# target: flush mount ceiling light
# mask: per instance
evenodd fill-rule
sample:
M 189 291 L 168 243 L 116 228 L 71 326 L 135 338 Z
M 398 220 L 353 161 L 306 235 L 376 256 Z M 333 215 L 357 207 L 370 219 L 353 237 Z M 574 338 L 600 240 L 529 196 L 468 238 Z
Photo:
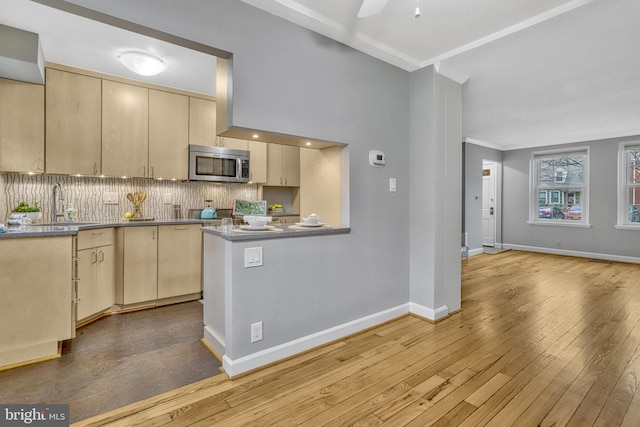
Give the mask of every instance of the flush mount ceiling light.
M 130 70 L 140 75 L 149 76 L 157 75 L 166 69 L 166 64 L 159 58 L 153 55 L 144 52 L 132 51 L 124 52 L 117 55 L 118 59 Z

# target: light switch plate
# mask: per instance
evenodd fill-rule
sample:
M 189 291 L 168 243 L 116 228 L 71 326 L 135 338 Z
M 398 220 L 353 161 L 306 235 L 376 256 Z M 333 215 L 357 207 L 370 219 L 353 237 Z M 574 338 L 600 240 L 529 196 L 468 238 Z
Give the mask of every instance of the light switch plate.
M 396 178 L 390 178 L 389 183 L 389 191 L 391 192 L 395 192 L 397 191 L 396 182 Z
M 263 256 L 262 247 L 255 247 L 253 248 L 245 248 L 245 252 L 244 263 L 245 268 L 256 267 L 263 265 Z

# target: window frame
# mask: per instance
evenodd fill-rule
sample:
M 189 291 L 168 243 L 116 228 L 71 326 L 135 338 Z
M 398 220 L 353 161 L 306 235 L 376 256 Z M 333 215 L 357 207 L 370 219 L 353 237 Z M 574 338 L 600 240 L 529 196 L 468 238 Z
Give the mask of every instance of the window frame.
M 586 228 L 590 228 L 589 217 L 590 147 L 586 146 L 577 147 L 538 151 L 531 152 L 529 166 L 529 218 L 527 223 L 531 225 L 556 226 Z M 548 219 L 539 219 L 539 191 L 549 191 L 548 199 L 551 199 L 551 192 L 556 191 L 562 191 L 557 188 L 545 188 L 541 190 L 538 184 L 538 178 L 539 171 L 538 162 L 541 158 L 562 155 L 570 155 L 572 154 L 582 154 L 585 156 L 583 166 L 583 181 L 581 187 L 571 186 L 557 186 L 581 191 L 581 200 L 579 204 L 582 208 L 582 215 L 580 220 L 560 220 L 552 218 Z
M 640 148 L 640 141 L 634 140 L 619 143 L 618 154 L 617 201 L 617 222 L 615 226 L 616 229 L 635 230 L 640 230 L 640 223 L 634 223 L 629 221 L 629 214 L 627 210 L 627 203 L 626 203 L 629 185 L 627 179 L 626 155 L 628 150 L 636 148 Z M 640 188 L 640 183 L 633 187 Z

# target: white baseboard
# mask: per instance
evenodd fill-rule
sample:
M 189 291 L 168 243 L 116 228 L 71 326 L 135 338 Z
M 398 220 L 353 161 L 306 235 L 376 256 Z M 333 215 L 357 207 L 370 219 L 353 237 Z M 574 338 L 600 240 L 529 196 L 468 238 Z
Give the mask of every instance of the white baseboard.
M 552 254 L 588 258 L 631 263 L 640 263 L 640 257 L 634 257 L 617 255 L 597 253 L 577 251 L 552 248 L 537 247 L 511 244 L 503 244 L 503 248 L 507 249 Z
M 446 305 L 435 309 L 436 310 L 412 302 L 410 305 L 410 312 L 419 316 L 426 318 L 430 320 L 435 321 L 447 316 L 449 314 L 449 310 Z
M 349 322 L 273 347 L 236 359 L 230 359 L 222 350 L 223 358 L 223 367 L 226 373 L 232 378 L 237 375 L 266 365 L 300 353 L 385 322 L 409 313 L 409 303 L 408 303 Z M 205 338 L 208 342 L 207 335 L 207 328 L 205 328 Z M 216 346 L 210 343 L 216 350 Z
M 473 256 L 475 255 L 482 254 L 483 252 L 483 248 L 476 248 L 478 249 L 473 249 L 469 250 L 469 256 Z
M 225 355 L 225 342 L 224 338 L 219 336 L 211 327 L 205 325 L 203 337 L 207 344 L 216 351 L 218 355 Z

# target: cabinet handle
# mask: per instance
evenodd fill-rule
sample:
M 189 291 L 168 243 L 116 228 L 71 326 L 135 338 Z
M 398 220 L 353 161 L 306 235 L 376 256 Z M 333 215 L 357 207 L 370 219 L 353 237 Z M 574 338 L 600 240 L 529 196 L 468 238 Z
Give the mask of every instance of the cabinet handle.
M 154 176 L 154 168 L 151 166 L 149 167 L 150 171 L 150 177 L 153 178 Z
M 97 263 L 98 257 L 97 258 L 97 253 L 94 251 L 93 253 L 92 251 L 91 262 L 93 264 Z
M 284 180 L 284 184 L 286 187 L 287 183 L 287 179 L 285 176 Z
M 185 226 L 177 226 L 176 225 L 175 230 L 185 230 L 188 228 Z
M 283 185 L 283 180 L 281 176 L 280 179 L 280 185 Z
M 152 240 L 155 240 L 156 238 L 156 232 L 155 230 L 156 229 L 152 230 Z
M 98 174 L 98 167 L 97 163 L 94 163 L 93 174 L 96 175 Z
M 98 238 L 104 233 L 100 232 L 92 232 L 91 236 L 93 237 L 91 238 Z
M 143 172 L 142 176 L 145 177 L 146 177 L 146 166 L 143 165 L 142 168 L 143 166 Z
M 98 252 L 100 253 L 99 261 L 102 262 L 104 262 L 105 258 L 105 255 L 103 251 Z

